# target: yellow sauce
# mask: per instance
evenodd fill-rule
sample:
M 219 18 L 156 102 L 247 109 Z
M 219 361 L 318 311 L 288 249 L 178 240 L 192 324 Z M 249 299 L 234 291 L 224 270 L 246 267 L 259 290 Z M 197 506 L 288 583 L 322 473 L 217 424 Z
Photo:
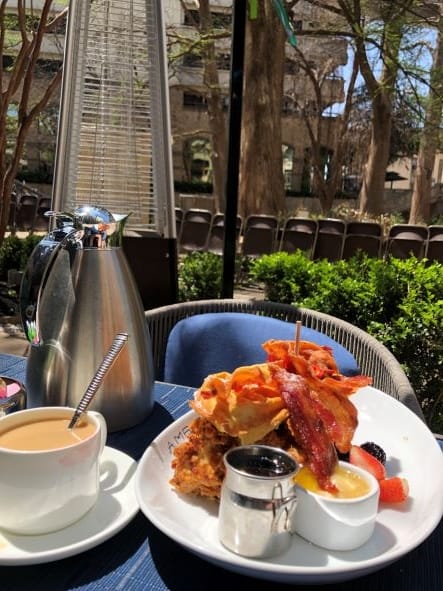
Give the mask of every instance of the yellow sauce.
M 331 476 L 331 480 L 338 490 L 338 492 L 333 494 L 321 489 L 312 471 L 307 466 L 303 467 L 299 470 L 294 478 L 295 483 L 307 490 L 327 497 L 338 498 L 354 498 L 362 496 L 368 493 L 370 489 L 370 485 L 365 479 L 355 472 L 337 465 L 334 470 Z

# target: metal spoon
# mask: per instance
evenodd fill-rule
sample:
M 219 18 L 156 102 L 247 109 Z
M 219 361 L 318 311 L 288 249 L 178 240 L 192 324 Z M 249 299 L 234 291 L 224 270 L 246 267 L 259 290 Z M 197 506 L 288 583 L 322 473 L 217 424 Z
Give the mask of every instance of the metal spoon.
M 79 403 L 68 426 L 68 430 L 74 428 L 81 415 L 85 412 L 107 373 L 113 364 L 128 339 L 128 333 L 118 333 L 115 338 L 109 350 L 105 356 Z

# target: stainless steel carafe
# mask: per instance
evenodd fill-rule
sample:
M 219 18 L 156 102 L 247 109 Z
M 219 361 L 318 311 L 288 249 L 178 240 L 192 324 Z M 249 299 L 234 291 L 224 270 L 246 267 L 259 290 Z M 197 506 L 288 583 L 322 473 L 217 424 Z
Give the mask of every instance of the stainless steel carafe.
M 117 332 L 126 332 L 129 336 L 127 344 L 107 374 L 90 407 L 104 414 L 109 431 L 116 431 L 133 426 L 147 417 L 153 408 L 153 363 L 149 333 L 139 293 L 123 251 L 120 246 L 122 216 L 115 216 L 103 208 L 95 206 L 81 206 L 71 214 L 51 212 L 55 219 L 55 227 L 36 247 L 30 257 L 23 278 L 20 293 L 20 311 L 25 332 L 31 344 L 27 365 L 26 382 L 28 407 L 56 405 L 76 407 L 81 397 L 112 343 Z

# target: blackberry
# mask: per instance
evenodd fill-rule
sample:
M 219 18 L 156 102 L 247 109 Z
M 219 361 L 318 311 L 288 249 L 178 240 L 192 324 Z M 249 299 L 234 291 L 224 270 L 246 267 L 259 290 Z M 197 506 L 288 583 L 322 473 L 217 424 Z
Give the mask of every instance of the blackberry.
M 384 465 L 386 461 L 386 454 L 384 450 L 377 444 L 373 442 L 366 442 L 360 445 L 360 447 L 373 456 L 382 464 Z
M 337 456 L 340 461 L 344 461 L 349 462 L 349 452 L 339 452 L 337 449 Z

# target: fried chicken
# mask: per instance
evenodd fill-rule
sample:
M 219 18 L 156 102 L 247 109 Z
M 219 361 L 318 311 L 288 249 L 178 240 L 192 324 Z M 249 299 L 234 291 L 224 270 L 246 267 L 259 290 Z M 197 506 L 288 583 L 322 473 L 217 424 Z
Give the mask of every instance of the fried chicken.
M 357 411 L 349 396 L 360 387 L 371 383 L 371 379 L 365 376 L 346 377 L 341 374 L 329 348 L 302 341 L 296 350 L 294 341 L 271 340 L 262 345 L 268 354 L 267 363 L 238 368 L 231 373 L 222 372 L 208 376 L 195 394 L 189 406 L 199 415 L 190 426 L 190 433 L 186 441 L 175 448 L 172 464 L 174 473 L 170 483 L 177 492 L 198 495 L 214 499 L 219 499 L 225 471 L 223 456 L 231 447 L 256 443 L 278 447 L 288 452 L 301 464 L 308 465 L 316 476 L 321 487 L 329 491 L 333 486 L 329 478 L 337 462 L 337 451 L 348 452 L 358 422 Z
M 185 494 L 192 494 L 219 500 L 222 483 L 226 472 L 222 456 L 231 448 L 240 445 L 240 440 L 220 432 L 206 419 L 198 417 L 189 425 L 190 431 L 187 440 L 174 449 L 172 465 L 174 472 L 173 477 L 170 481 L 171 486 L 178 492 Z M 258 443 L 284 449 L 293 456 L 296 461 L 301 462 L 305 459 L 294 446 L 294 440 L 286 421 L 279 428 L 269 433 L 262 439 Z

